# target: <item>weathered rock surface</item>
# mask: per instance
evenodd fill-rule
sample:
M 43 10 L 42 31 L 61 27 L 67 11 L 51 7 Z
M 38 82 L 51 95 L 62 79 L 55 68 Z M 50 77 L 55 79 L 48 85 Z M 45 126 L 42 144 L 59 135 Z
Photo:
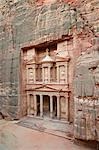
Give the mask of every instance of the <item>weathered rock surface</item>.
M 74 86 L 75 98 L 74 96 L 75 106 L 75 110 L 74 129 L 74 136 L 79 139 L 90 140 L 95 140 L 99 141 L 99 46 L 97 45 L 93 47 L 91 53 L 90 51 L 82 55 L 78 58 L 76 67 L 75 71 Z
M 20 100 L 21 90 L 19 74 L 20 76 L 20 58 L 21 48 L 28 46 L 35 45 L 61 39 L 67 36 L 73 36 L 73 44 L 72 50 L 74 53 L 72 57 L 73 59 L 78 57 L 80 55 L 75 55 L 86 50 L 86 46 L 88 42 L 91 43 L 91 39 L 87 33 L 91 33 L 94 37 L 99 35 L 99 14 L 98 16 L 99 8 L 99 4 L 98 0 L 85 0 L 87 1 L 79 0 L 18 0 L 11 0 L 13 1 L 5 0 L 0 0 L 0 109 L 3 108 L 7 114 L 7 116 L 11 116 L 13 118 L 17 118 L 25 114 L 22 112 L 24 109 L 24 102 Z M 85 54 L 78 58 L 77 66 L 75 74 L 75 131 L 75 137 L 83 139 L 95 139 L 99 140 L 99 78 L 99 53 L 97 48 L 96 51 L 90 49 L 91 53 Z M 75 34 L 72 32 L 74 27 L 76 27 L 76 29 L 79 34 L 78 36 L 83 35 L 79 41 L 79 38 L 75 38 Z M 85 28 L 88 32 L 84 34 Z M 70 69 L 74 67 L 72 64 Z M 81 50 L 79 53 L 79 48 Z

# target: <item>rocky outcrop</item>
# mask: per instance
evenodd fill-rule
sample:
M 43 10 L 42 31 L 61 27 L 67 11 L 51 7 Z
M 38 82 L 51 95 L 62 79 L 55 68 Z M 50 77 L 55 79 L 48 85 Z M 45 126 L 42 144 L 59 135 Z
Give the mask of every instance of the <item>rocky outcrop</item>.
M 75 107 L 74 124 L 74 134 L 75 138 L 87 140 L 95 140 L 99 141 L 99 48 L 98 44 L 96 44 L 93 47 L 79 57 L 76 64 L 74 82 L 74 99 Z

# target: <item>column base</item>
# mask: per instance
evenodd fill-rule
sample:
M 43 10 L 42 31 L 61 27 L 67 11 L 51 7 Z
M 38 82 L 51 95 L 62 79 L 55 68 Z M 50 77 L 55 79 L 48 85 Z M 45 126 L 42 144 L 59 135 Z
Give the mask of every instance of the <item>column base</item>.
M 43 117 L 43 113 L 40 113 L 40 117 Z
M 30 110 L 28 108 L 27 113 L 27 115 L 30 115 Z
M 53 114 L 54 113 L 50 112 L 50 117 L 53 118 Z
M 37 112 L 34 112 L 34 116 L 37 116 Z
M 57 119 L 60 120 L 60 116 L 58 116 Z

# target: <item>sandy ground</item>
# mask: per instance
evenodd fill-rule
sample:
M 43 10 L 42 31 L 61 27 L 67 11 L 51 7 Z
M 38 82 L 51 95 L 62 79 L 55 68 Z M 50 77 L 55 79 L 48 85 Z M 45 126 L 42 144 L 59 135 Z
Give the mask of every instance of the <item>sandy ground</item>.
M 73 142 L 64 138 L 59 137 L 42 132 L 41 132 L 34 130 L 23 127 L 20 126 L 12 122 L 2 121 L 0 121 L 0 150 L 90 150 L 92 149 L 82 147 L 74 144 Z

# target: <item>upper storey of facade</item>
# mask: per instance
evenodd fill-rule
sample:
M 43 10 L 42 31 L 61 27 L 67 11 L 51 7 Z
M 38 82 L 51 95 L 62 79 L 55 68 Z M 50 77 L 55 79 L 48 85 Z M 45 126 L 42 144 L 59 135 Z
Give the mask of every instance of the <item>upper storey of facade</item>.
M 68 51 L 66 50 L 67 42 L 68 41 L 66 41 L 56 44 L 51 44 L 50 46 L 46 46 L 35 48 L 34 48 L 27 50 L 23 51 L 23 61 L 25 68 L 25 72 L 26 76 L 25 81 L 26 81 L 25 83 L 29 85 L 30 84 L 63 84 L 68 85 L 68 65 L 70 58 Z

